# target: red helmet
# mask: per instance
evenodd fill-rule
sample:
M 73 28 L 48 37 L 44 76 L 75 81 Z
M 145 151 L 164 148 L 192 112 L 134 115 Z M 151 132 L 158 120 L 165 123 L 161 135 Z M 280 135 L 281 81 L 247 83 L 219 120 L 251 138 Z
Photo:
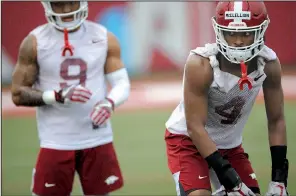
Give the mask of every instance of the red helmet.
M 264 35 L 269 23 L 269 19 L 265 5 L 263 2 L 255 1 L 232 1 L 230 2 L 218 2 L 216 9 L 216 13 L 212 20 L 216 36 L 216 42 L 218 46 L 219 51 L 225 56 L 225 58 L 234 63 L 246 62 L 251 60 L 253 58 L 263 49 L 264 43 Z M 224 38 L 223 31 L 238 32 L 254 32 L 254 41 L 252 45 L 241 47 L 233 47 L 228 45 Z

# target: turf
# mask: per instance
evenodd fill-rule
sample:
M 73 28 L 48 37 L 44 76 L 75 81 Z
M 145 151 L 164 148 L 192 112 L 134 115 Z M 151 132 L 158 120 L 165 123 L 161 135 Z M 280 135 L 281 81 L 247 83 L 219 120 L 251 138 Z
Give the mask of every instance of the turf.
M 165 154 L 164 133 L 164 124 L 170 114 L 169 110 L 130 112 L 128 113 L 115 115 L 112 121 L 115 134 L 115 145 L 125 180 L 125 186 L 120 190 L 112 194 L 114 195 L 176 195 L 175 190 L 175 186 L 167 166 Z M 3 119 L 2 130 L 2 195 L 30 195 L 31 173 L 34 166 L 38 150 L 38 143 L 35 119 L 30 117 Z M 263 193 L 266 191 L 270 178 L 270 158 L 268 145 L 266 119 L 264 105 L 256 105 L 253 110 L 244 132 L 244 148 L 249 154 Z M 289 183 L 289 191 L 291 195 L 296 195 L 296 144 L 293 143 L 296 137 L 296 123 L 295 119 L 296 103 L 286 103 L 285 111 L 287 124 L 289 148 L 288 153 L 290 162 Z M 81 195 L 79 184 L 76 179 L 73 191 L 73 195 Z

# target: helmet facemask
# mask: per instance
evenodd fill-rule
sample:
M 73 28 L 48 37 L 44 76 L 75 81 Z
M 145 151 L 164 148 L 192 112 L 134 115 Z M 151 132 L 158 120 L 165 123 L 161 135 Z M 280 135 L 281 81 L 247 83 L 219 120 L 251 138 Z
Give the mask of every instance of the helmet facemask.
M 264 35 L 269 23 L 269 20 L 265 20 L 264 22 L 257 26 L 247 27 L 244 23 L 244 22 L 237 24 L 239 23 L 230 23 L 229 26 L 225 26 L 219 25 L 216 21 L 215 17 L 213 17 L 212 20 L 213 27 L 216 35 L 216 42 L 218 46 L 218 50 L 222 53 L 225 58 L 231 62 L 234 63 L 238 64 L 242 62 L 247 62 L 251 60 L 263 49 L 264 45 Z M 224 37 L 224 32 L 247 32 L 254 33 L 254 41 L 251 45 L 247 46 L 239 47 L 235 47 L 229 46 Z
M 53 1 L 42 1 L 42 4 L 45 10 L 45 13 L 47 21 L 55 27 L 60 30 L 64 30 L 65 29 L 69 31 L 73 30 L 77 28 L 85 21 L 88 16 L 88 5 L 87 1 L 80 1 L 80 4 L 79 9 L 76 10 L 72 12 L 66 13 L 55 13 L 52 8 L 51 3 Z M 73 16 L 73 21 L 68 22 L 64 22 L 62 19 L 64 17 L 70 17 L 68 16 Z

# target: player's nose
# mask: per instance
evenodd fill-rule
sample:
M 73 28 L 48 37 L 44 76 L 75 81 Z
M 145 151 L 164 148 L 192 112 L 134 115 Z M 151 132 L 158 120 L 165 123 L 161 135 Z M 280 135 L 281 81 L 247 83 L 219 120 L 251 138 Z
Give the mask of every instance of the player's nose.
M 234 46 L 236 47 L 240 47 L 244 46 L 243 37 L 238 35 L 235 37 Z
M 66 2 L 68 3 L 65 3 L 63 7 L 63 11 L 64 13 L 68 13 L 72 11 L 72 7 L 70 3 Z

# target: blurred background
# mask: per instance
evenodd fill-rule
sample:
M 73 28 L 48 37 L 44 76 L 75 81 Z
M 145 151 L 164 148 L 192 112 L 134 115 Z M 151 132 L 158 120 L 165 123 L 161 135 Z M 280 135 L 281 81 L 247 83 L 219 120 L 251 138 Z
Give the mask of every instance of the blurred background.
M 126 186 L 112 195 L 175 195 L 175 185 L 168 169 L 165 154 L 164 132 L 165 128 L 164 124 L 181 97 L 181 87 L 183 66 L 190 50 L 208 43 L 214 42 L 214 34 L 210 20 L 215 10 L 216 2 L 89 2 L 89 20 L 105 25 L 112 32 L 117 36 L 120 42 L 122 51 L 122 58 L 128 70 L 132 83 L 132 93 L 126 104 L 121 107 L 112 119 L 114 131 L 115 144 L 125 181 Z M 12 104 L 9 91 L 11 76 L 16 60 L 20 43 L 27 34 L 37 26 L 45 23 L 44 10 L 39 2 L 7 2 L 2 2 L 1 22 L 2 33 L 2 92 L 2 195 L 30 195 L 31 178 L 39 147 L 35 120 L 34 116 L 35 110 L 31 108 L 17 108 Z M 296 2 L 266 2 L 267 8 L 271 22 L 266 34 L 266 44 L 276 52 L 282 64 L 283 74 L 282 83 L 285 95 L 285 111 L 287 124 L 289 148 L 288 155 L 290 160 L 289 191 L 291 195 L 296 195 L 296 165 L 295 122 L 296 100 Z M 245 129 L 244 146 L 249 155 L 261 186 L 262 194 L 266 192 L 270 177 L 270 162 L 265 111 L 262 99 L 262 92 L 260 92 L 258 99 Z M 77 179 L 73 191 L 73 196 L 82 194 Z

